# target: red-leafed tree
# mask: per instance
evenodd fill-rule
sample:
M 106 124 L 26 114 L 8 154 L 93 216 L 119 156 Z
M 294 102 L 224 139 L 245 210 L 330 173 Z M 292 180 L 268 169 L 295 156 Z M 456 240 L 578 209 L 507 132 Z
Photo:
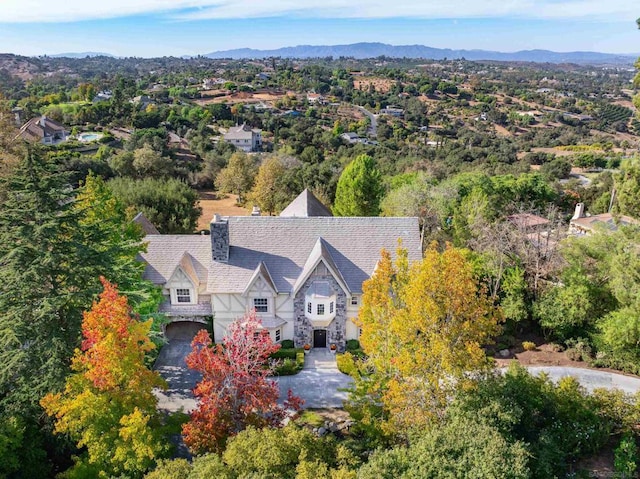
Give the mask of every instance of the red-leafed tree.
M 199 406 L 191 415 L 191 420 L 183 426 L 184 441 L 196 453 L 209 451 L 216 452 L 223 450 L 227 438 L 238 433 L 248 426 L 260 427 L 280 425 L 288 409 L 299 410 L 303 400 L 289 392 L 283 407 L 278 404 L 279 392 L 278 384 L 267 378 L 272 372 L 268 359 L 280 346 L 272 341 L 267 331 L 262 329 L 260 321 L 253 310 L 230 325 L 222 343 L 213 345 L 208 332 L 201 329 L 192 342 L 192 352 L 185 358 L 188 367 L 201 373 L 203 377 L 194 389 L 195 396 L 199 398 Z

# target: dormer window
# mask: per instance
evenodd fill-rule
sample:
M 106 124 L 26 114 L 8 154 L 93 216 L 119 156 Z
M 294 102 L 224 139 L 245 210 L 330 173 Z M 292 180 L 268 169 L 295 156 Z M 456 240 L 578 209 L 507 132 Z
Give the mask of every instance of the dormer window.
M 253 300 L 253 304 L 254 308 L 257 313 L 268 313 L 268 299 L 266 298 L 254 298 Z
M 176 291 L 176 297 L 177 303 L 179 303 L 186 304 L 191 303 L 191 296 L 190 289 L 184 288 L 177 288 Z
M 325 311 L 325 305 L 322 303 L 318 304 L 317 305 L 317 315 L 320 316 L 324 315 Z

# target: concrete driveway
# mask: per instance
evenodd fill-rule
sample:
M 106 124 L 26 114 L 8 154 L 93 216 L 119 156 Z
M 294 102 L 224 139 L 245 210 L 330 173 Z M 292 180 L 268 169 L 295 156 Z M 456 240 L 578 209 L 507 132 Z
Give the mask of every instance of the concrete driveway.
M 343 408 L 343 402 L 348 396 L 347 392 L 339 390 L 351 386 L 352 378 L 340 372 L 337 367 L 335 355 L 330 353 L 329 348 L 318 348 L 313 350 L 305 356 L 305 365 L 303 370 L 296 375 L 275 378 L 279 385 L 281 401 L 286 398 L 289 388 L 296 395 L 301 397 L 305 402 L 303 408 Z
M 197 402 L 191 392 L 200 378 L 200 374 L 187 368 L 185 359 L 191 350 L 190 344 L 195 334 L 204 327 L 198 323 L 184 322 L 168 324 L 166 334 L 168 342 L 161 350 L 154 367 L 169 384 L 169 388 L 165 391 L 155 390 L 159 409 L 171 412 L 182 410 L 188 413 L 196 408 Z M 305 358 L 305 368 L 297 375 L 272 378 L 278 383 L 281 392 L 280 397 L 281 402 L 285 400 L 289 389 L 305 400 L 304 408 L 342 407 L 344 401 L 347 397 L 347 393 L 337 389 L 349 387 L 352 381 L 350 377 L 341 373 L 337 368 L 335 355 L 331 354 L 329 348 L 312 350 Z

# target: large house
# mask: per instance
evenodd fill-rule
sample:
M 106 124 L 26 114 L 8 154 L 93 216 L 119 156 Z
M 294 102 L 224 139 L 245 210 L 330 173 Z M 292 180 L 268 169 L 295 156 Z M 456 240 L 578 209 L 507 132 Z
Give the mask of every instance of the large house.
M 224 141 L 233 144 L 236 148 L 246 152 L 255 152 L 260 150 L 262 146 L 262 141 L 261 130 L 257 129 L 253 129 L 245 124 L 231 128 L 228 131 L 224 136 Z
M 297 348 L 308 344 L 314 347 L 326 347 L 334 343 L 338 350 L 344 350 L 347 339 L 359 338 L 359 330 L 354 322 L 361 302 L 362 284 L 373 274 L 383 248 L 395 253 L 399 239 L 408 251 L 410 261 L 421 258 L 420 232 L 417 218 L 370 217 L 332 217 L 330 211 L 306 189 L 277 217 L 250 216 L 225 218 L 215 215 L 210 225 L 210 235 L 170 235 L 150 234 L 146 235 L 147 251 L 141 256 L 147 264 L 144 277 L 162 287 L 166 299 L 160 309 L 174 321 L 213 322 L 214 338 L 220 342 L 230 322 L 254 308 L 274 341 L 293 339 Z
M 70 133 L 63 125 L 43 115 L 43 116 L 31 119 L 20 128 L 18 136 L 27 141 L 35 143 L 41 143 L 49 145 L 61 142 L 66 141 Z
M 577 203 L 574 214 L 570 221 L 569 230 L 569 234 L 574 235 L 588 235 L 600 228 L 607 229 L 611 231 L 617 230 L 619 226 L 640 225 L 640 221 L 628 216 L 622 215 L 615 216 L 609 213 L 594 215 L 589 215 L 585 213 L 585 205 L 582 203 Z

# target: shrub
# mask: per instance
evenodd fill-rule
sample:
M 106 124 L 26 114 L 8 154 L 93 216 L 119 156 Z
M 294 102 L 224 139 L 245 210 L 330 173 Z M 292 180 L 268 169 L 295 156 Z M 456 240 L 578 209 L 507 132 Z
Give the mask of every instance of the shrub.
M 570 360 L 579 361 L 590 361 L 592 358 L 592 349 L 590 345 L 585 340 L 578 338 L 580 339 L 572 339 L 567 341 L 567 349 L 565 354 Z
M 358 369 L 358 364 L 357 366 L 358 358 L 351 352 L 344 352 L 346 353 L 336 355 L 337 365 L 338 369 L 344 374 L 349 375 L 353 377 L 357 373 Z
M 276 352 L 271 354 L 270 357 L 272 359 L 291 359 L 295 360 L 296 358 L 296 353 L 297 353 L 296 349 L 288 349 L 282 348 L 277 351 Z
M 282 352 L 282 349 L 275 353 L 271 357 L 271 359 L 277 361 L 274 371 L 274 374 L 279 376 L 294 375 L 301 371 L 304 365 L 304 352 L 300 349 L 285 350 L 285 354 L 275 358 L 277 354 Z
M 634 436 L 627 432 L 622 438 L 620 444 L 615 450 L 614 455 L 614 469 L 616 474 L 623 478 L 630 478 L 637 477 L 636 474 L 638 459 L 638 448 Z
M 350 339 L 352 340 L 347 340 L 346 345 L 346 349 L 347 351 L 351 351 L 355 350 L 360 349 L 360 344 L 358 340 L 356 339 Z
M 282 349 L 293 349 L 294 347 L 294 341 L 292 340 L 286 339 L 288 340 L 282 340 L 280 344 Z
M 535 343 L 530 341 L 526 341 L 522 342 L 522 348 L 526 351 L 534 351 L 537 349 Z

